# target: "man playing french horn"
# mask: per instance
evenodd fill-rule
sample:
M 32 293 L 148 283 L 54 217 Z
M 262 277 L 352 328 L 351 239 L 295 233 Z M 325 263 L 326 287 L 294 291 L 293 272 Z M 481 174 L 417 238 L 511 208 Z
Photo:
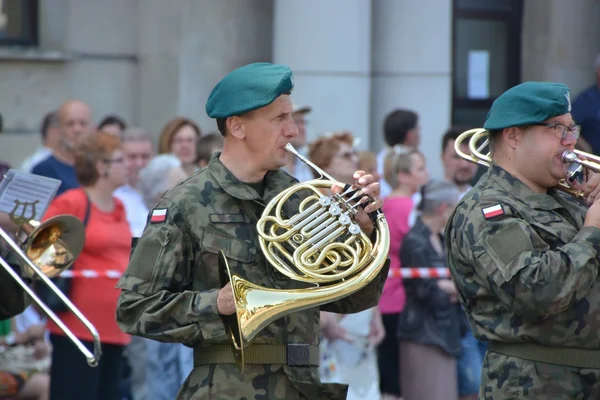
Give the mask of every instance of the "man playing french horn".
M 183 343 L 194 348 L 194 369 L 179 391 L 177 399 L 344 399 L 348 387 L 341 385 L 322 385 L 318 379 L 319 308 L 336 313 L 358 312 L 377 305 L 388 270 L 387 263 L 373 273 L 362 289 L 329 303 L 292 312 L 266 325 L 254 338 L 245 352 L 243 370 L 237 364 L 231 334 L 235 332 L 236 302 L 219 257 L 222 251 L 233 275 L 241 276 L 253 284 L 283 292 L 305 287 L 269 265 L 259 244 L 257 222 L 266 206 L 280 193 L 299 182 L 280 169 L 289 161 L 286 145 L 299 133 L 292 119 L 292 105 L 289 95 L 293 88 L 293 74 L 286 66 L 257 62 L 232 71 L 215 86 L 206 104 L 207 115 L 215 119 L 224 139 L 223 151 L 213 156 L 207 167 L 163 195 L 157 205 L 150 213 L 148 223 L 132 254 L 128 269 L 117 285 L 122 289 L 116 317 L 122 329 L 128 333 L 162 341 Z M 379 186 L 370 175 L 357 170 L 354 184 L 361 192 L 359 198 L 368 200 L 353 218 L 367 238 L 377 242 L 378 235 L 369 214 L 380 209 Z M 283 213 L 290 217 L 297 211 L 301 198 L 294 193 L 283 205 Z M 337 193 L 345 189 L 334 187 Z
M 570 91 L 565 85 L 545 82 L 526 82 L 509 89 L 494 101 L 483 127 L 490 132 L 491 165 L 487 172 L 457 206 L 446 228 L 445 239 L 449 251 L 447 257 L 452 276 L 476 337 L 491 342 L 483 366 L 479 399 L 600 399 L 600 223 L 599 178 L 596 173 L 583 184 L 567 179 L 569 165 L 561 159 L 565 151 L 573 152 L 580 130 L 571 117 Z M 570 187 L 583 193 L 581 200 L 557 187 L 564 178 Z

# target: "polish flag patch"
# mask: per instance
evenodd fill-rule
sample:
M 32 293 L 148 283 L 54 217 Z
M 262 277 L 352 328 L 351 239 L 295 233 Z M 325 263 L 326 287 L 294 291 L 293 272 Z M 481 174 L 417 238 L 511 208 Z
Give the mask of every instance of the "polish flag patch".
M 501 204 L 497 204 L 492 206 L 484 208 L 482 210 L 484 217 L 487 219 L 499 216 L 506 214 L 505 213 Z
M 166 207 L 161 209 L 154 209 L 152 212 L 150 222 L 153 223 L 160 223 L 165 221 L 167 217 L 167 211 Z

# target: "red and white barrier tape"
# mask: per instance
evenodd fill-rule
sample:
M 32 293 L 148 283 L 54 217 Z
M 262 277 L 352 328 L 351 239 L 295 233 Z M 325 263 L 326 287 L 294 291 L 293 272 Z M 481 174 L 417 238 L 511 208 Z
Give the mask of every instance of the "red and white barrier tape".
M 99 278 L 104 277 L 112 279 L 118 279 L 122 276 L 122 272 L 117 270 L 107 270 L 103 271 L 87 270 L 66 270 L 61 273 L 59 277 L 66 278 Z
M 450 276 L 449 269 L 445 268 L 402 268 L 389 271 L 388 277 L 401 277 L 404 279 L 416 279 L 439 278 L 449 278 Z M 118 279 L 122 276 L 122 272 L 117 270 L 96 271 L 94 270 L 66 270 L 61 273 L 59 277 L 68 278 L 96 278 L 105 277 L 111 279 Z
M 401 277 L 404 279 L 416 279 L 439 278 L 450 278 L 450 273 L 448 268 L 401 268 L 399 269 L 394 269 L 389 271 L 388 277 L 395 277 L 393 278 Z

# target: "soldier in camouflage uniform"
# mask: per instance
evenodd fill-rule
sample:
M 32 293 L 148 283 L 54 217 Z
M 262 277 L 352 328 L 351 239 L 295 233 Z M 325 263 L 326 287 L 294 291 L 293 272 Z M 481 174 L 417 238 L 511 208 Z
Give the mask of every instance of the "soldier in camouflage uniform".
M 177 399 L 346 399 L 347 385 L 320 384 L 318 374 L 319 308 L 315 307 L 280 318 L 259 333 L 245 352 L 245 366 L 243 374 L 236 364 L 229 329 L 229 318 L 235 318 L 235 307 L 230 284 L 225 285 L 218 261 L 219 250 L 223 250 L 234 273 L 251 282 L 269 288 L 287 289 L 306 287 L 285 277 L 269 265 L 259 247 L 256 224 L 266 204 L 278 193 L 298 182 L 280 168 L 286 164 L 288 155 L 284 147 L 298 132 L 292 118 L 292 105 L 289 98 L 293 85 L 291 70 L 284 66 L 259 62 L 237 69 L 224 78 L 213 90 L 206 105 L 208 116 L 216 118 L 219 129 L 224 135 L 223 151 L 213 156 L 207 167 L 163 195 L 155 209 L 150 212 L 149 223 L 133 251 L 128 269 L 117 285 L 122 289 L 117 310 L 117 321 L 125 332 L 161 341 L 183 343 L 194 348 L 194 368 L 179 392 Z M 339 313 L 358 312 L 377 305 L 388 270 L 386 266 L 377 277 L 362 290 L 342 300 L 322 306 L 323 310 Z M 367 214 L 380 207 L 379 188 L 370 175 L 358 171 L 353 177 L 373 200 L 355 219 L 367 235 L 375 229 Z M 283 208 L 287 215 L 295 215 L 300 198 L 295 195 Z
M 565 85 L 552 83 L 526 82 L 505 92 L 493 104 L 484 125 L 490 132 L 492 165 L 472 190 L 460 202 L 446 228 L 445 237 L 452 276 L 477 338 L 491 342 L 484 361 L 479 399 L 600 399 L 600 258 L 600 209 L 598 176 L 593 177 L 584 185 L 573 181 L 571 185 L 585 192 L 583 201 L 554 188 L 567 174 L 567 164 L 562 163 L 560 156 L 564 150 L 573 150 L 580 131 L 570 115 L 570 91 Z

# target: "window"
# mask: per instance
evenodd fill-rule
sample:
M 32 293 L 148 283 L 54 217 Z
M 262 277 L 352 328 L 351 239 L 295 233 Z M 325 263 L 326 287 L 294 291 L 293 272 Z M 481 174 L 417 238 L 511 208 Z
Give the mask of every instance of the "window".
M 0 45 L 36 46 L 38 43 L 38 0 L 0 0 Z
M 521 62 L 521 25 L 523 5 L 521 0 L 454 0 L 453 17 L 453 86 L 452 123 L 456 125 L 468 125 L 474 127 L 481 127 L 493 100 L 506 90 L 520 82 Z

